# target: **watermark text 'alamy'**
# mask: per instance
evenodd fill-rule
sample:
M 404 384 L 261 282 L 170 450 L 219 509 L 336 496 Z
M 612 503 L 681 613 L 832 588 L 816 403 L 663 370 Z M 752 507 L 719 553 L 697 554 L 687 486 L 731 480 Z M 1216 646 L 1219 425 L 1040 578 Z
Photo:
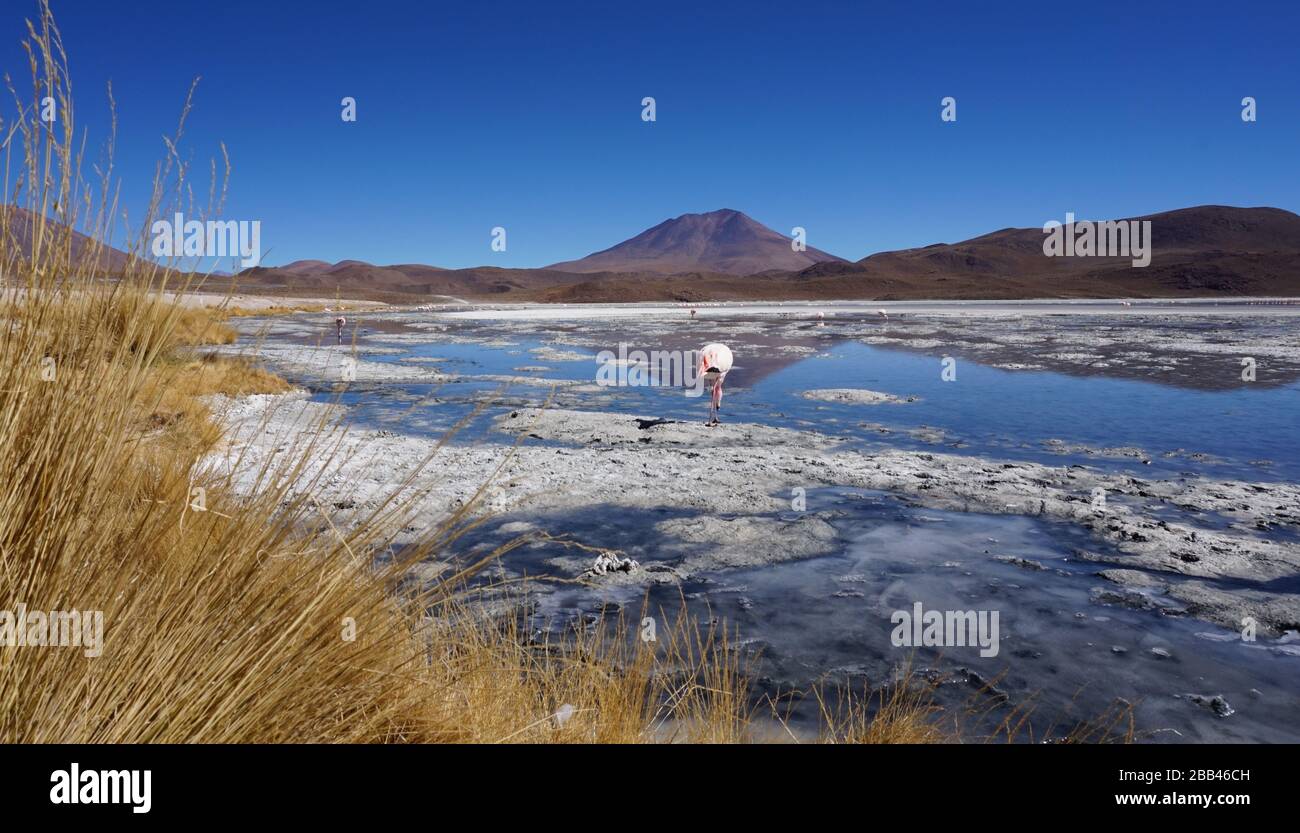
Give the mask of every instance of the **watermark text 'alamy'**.
M 1089 221 L 1076 221 L 1074 213 L 1067 213 L 1065 224 L 1052 220 L 1044 224 L 1043 231 L 1046 236 L 1043 243 L 1043 253 L 1050 257 L 1131 257 L 1132 266 L 1140 268 L 1150 265 L 1152 251 L 1151 220 Z
M 172 220 L 159 219 L 150 226 L 153 237 L 151 250 L 153 255 L 160 258 L 183 257 L 204 257 L 221 258 L 238 256 L 244 268 L 260 265 L 260 221 L 184 220 L 183 213 L 177 212 Z

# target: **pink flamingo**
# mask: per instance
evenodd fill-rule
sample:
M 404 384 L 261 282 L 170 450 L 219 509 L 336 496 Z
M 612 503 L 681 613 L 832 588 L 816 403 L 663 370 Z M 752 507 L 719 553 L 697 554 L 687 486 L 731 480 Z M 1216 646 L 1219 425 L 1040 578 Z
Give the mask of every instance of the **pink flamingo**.
M 723 380 L 733 365 L 733 355 L 729 347 L 720 343 L 711 343 L 703 347 L 700 351 L 699 374 L 712 385 L 710 412 L 710 420 L 705 425 L 712 427 L 720 423 L 717 414 L 720 409 L 722 396 Z
M 342 333 L 343 329 L 346 324 L 346 319 L 342 316 L 338 316 L 335 320 L 337 332 L 337 340 L 340 345 L 342 342 Z

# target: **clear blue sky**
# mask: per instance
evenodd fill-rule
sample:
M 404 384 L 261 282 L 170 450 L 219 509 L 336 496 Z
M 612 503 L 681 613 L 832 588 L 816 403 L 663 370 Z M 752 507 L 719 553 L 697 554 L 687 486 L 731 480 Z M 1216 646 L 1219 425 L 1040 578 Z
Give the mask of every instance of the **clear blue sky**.
M 853 260 L 875 251 L 962 239 L 1005 226 L 1034 226 L 1073 210 L 1080 217 L 1120 217 L 1206 203 L 1300 208 L 1300 15 L 1295 3 L 901 3 L 741 2 L 443 3 L 408 0 L 226 0 L 222 2 L 53 0 L 70 57 L 79 121 L 97 148 L 106 127 L 105 81 L 112 80 L 119 110 L 118 164 L 136 214 L 192 77 L 202 76 L 184 148 L 202 169 L 225 140 L 236 166 L 226 219 L 260 219 L 267 265 L 303 258 L 444 265 L 537 266 L 603 249 L 669 217 L 729 206 L 783 232 L 803 225 L 809 244 Z M 1 67 L 19 81 L 28 76 L 18 43 L 35 0 L 6 0 L 0 16 Z M 1240 100 L 1258 99 L 1259 122 L 1242 123 Z M 942 97 L 957 98 L 957 123 L 940 122 Z M 490 251 L 490 229 L 508 229 L 508 251 Z M 358 99 L 358 121 L 340 120 L 342 96 Z M 657 122 L 640 118 L 643 96 L 657 98 Z

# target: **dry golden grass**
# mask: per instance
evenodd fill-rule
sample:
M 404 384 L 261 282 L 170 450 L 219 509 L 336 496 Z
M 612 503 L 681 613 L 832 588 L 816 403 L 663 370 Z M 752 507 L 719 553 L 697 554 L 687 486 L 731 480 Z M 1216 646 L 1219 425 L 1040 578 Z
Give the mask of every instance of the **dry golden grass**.
M 874 699 L 870 692 L 859 695 L 851 691 L 843 692 L 843 700 L 832 708 L 825 692 L 820 689 L 815 691 L 824 727 L 821 740 L 830 743 L 873 744 L 930 744 L 952 741 L 955 735 L 941 727 L 937 718 L 940 711 L 931 701 L 932 688 L 920 683 L 907 673 L 900 682 L 877 692 Z M 873 698 L 876 702 L 875 710 L 871 706 Z
M 12 601 L 47 610 L 103 611 L 107 631 L 101 656 L 90 659 L 74 648 L 0 647 L 0 740 L 117 742 L 552 741 L 640 741 L 666 738 L 735 739 L 743 728 L 743 684 L 724 645 L 682 623 L 681 633 L 650 647 L 595 629 L 549 646 L 528 646 L 510 627 L 486 621 L 455 591 L 465 574 L 430 592 L 404 596 L 396 590 L 405 565 L 441 547 L 468 518 L 453 519 L 431 540 L 386 570 L 372 561 L 404 518 L 401 507 L 382 510 L 353 532 L 337 532 L 307 495 L 290 496 L 288 485 L 303 481 L 295 466 L 267 473 L 252 497 L 236 497 L 228 484 L 203 472 L 202 455 L 219 438 L 198 396 L 280 391 L 285 383 L 240 361 L 176 357 L 194 337 L 171 329 L 179 317 L 120 286 L 101 295 L 86 289 L 75 302 L 39 291 L 7 310 L 0 420 L 0 564 Z M 304 455 L 317 452 L 331 435 L 330 426 L 314 426 L 300 441 Z
M 181 444 L 195 455 L 212 450 L 221 439 L 222 429 L 203 398 L 215 395 L 234 397 L 256 394 L 282 393 L 292 389 L 285 381 L 241 358 L 225 358 L 208 354 L 197 357 L 182 357 L 164 361 L 148 369 L 142 393 L 142 409 L 138 416 L 142 431 L 158 430 L 161 435 L 152 440 Z
M 231 307 L 228 314 L 232 317 L 254 317 L 300 313 L 313 313 L 325 311 L 326 307 L 322 304 L 299 304 L 295 305 L 272 305 L 260 308 L 247 308 L 236 306 Z
M 235 342 L 237 334 L 234 329 L 223 323 L 227 315 L 216 310 L 197 308 L 180 309 L 172 332 L 171 341 L 175 346 L 191 346 L 207 344 L 231 344 Z

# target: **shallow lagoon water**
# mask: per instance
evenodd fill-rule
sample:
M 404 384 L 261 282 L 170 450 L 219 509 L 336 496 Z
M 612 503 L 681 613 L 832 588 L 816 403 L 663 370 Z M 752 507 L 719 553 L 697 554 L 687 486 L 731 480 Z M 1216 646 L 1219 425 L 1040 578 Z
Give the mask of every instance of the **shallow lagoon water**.
M 589 589 L 567 585 L 539 591 L 533 622 L 538 629 L 571 627 L 617 604 L 635 625 L 645 602 L 656 619 L 671 620 L 683 600 L 700 620 L 718 619 L 748 652 L 758 716 L 766 715 L 769 701 L 821 682 L 829 690 L 862 690 L 891 682 L 900 667 L 910 664 L 918 676 L 936 681 L 935 700 L 962 717 L 963 731 L 973 738 L 997 734 L 997 726 L 1011 714 L 1029 714 L 1019 741 L 1059 738 L 1081 723 L 1096 721 L 1122 700 L 1132 704 L 1139 739 L 1160 742 L 1300 742 L 1296 710 L 1300 703 L 1300 640 L 1241 641 L 1234 632 L 1192 619 L 1095 602 L 1092 590 L 1108 584 L 1096 576 L 1097 565 L 1070 557 L 1074 545 L 1084 543 L 1086 534 L 1070 526 L 1027 517 L 950 512 L 914 507 L 889 495 L 851 490 L 822 490 L 808 494 L 808 511 L 828 512 L 846 544 L 842 551 L 819 557 L 756 568 L 710 572 L 676 586 Z M 920 602 L 925 610 L 999 611 L 998 655 L 983 657 L 978 647 L 931 648 L 894 645 L 892 613 Z M 615 547 L 646 564 L 677 561 L 684 548 L 665 548 L 654 524 L 683 513 L 667 510 L 621 511 L 616 522 L 571 514 L 527 516 L 542 528 Z M 549 559 L 565 552 L 557 545 L 539 544 L 507 559 L 511 575 L 550 575 Z M 816 711 L 811 699 L 783 714 L 797 731 L 816 733 Z M 1223 696 L 1235 712 L 1224 718 L 1186 695 Z M 484 531 L 466 542 L 485 545 L 509 539 L 508 533 Z
M 724 386 L 724 419 L 817 431 L 865 443 L 886 442 L 894 447 L 942 450 L 1057 464 L 1079 463 L 1140 471 L 1152 476 L 1186 473 L 1257 480 L 1300 480 L 1300 381 L 1265 387 L 1241 383 L 1219 390 L 1191 389 L 1161 382 L 990 367 L 957 357 L 955 381 L 942 381 L 940 358 L 857 343 L 810 329 L 817 353 L 784 358 L 773 368 L 770 354 L 751 357 L 740 351 Z M 488 322 L 471 322 L 463 327 L 510 341 L 508 346 L 448 342 L 445 337 L 428 344 L 402 344 L 403 353 L 374 356 L 379 361 L 439 357 L 438 369 L 468 376 L 524 376 L 595 384 L 599 349 L 617 352 L 620 341 L 636 349 L 693 349 L 679 334 L 638 336 L 623 321 L 598 348 L 557 345 L 550 338 L 497 334 Z M 545 388 L 468 379 L 441 385 L 399 385 L 403 398 L 435 397 L 437 402 L 419 417 L 422 430 L 438 434 L 471 412 L 476 403 L 499 393 L 502 405 L 487 412 L 488 418 L 510 408 L 518 396 L 544 397 Z M 682 387 L 610 387 L 588 396 L 591 406 L 666 418 L 704 421 L 708 397 L 687 397 Z M 865 388 L 919 400 L 905 404 L 867 406 L 809 400 L 800 393 L 822 388 Z M 355 415 L 361 420 L 382 418 L 395 387 L 389 384 L 351 400 L 365 407 Z M 544 348 L 590 354 L 593 359 L 560 361 L 539 358 L 531 351 Z M 1049 441 L 1092 447 L 1094 453 L 1057 453 Z M 727 332 L 699 328 L 697 342 L 727 338 Z M 483 424 L 466 428 L 460 441 L 482 440 Z M 1099 453 L 1104 449 L 1136 449 L 1146 453 L 1133 457 Z M 751 370 L 761 358 L 768 362 L 757 379 Z M 1231 362 L 1214 372 L 1237 374 Z M 519 371 L 520 367 L 546 367 L 546 371 Z M 924 428 L 924 440 L 908 434 Z
M 770 696 L 826 679 L 857 685 L 885 683 L 905 661 L 944 682 L 936 692 L 941 703 L 956 708 L 982 702 L 992 710 L 972 730 L 990 730 L 1009 708 L 1033 708 L 1032 737 L 1051 737 L 1100 714 L 1120 697 L 1133 704 L 1141 737 L 1158 741 L 1299 741 L 1300 640 L 1243 642 L 1236 633 L 1192 619 L 1098 602 L 1093 590 L 1107 587 L 1095 564 L 1071 557 L 1075 547 L 1099 545 L 1072 525 L 1019 516 L 942 512 L 912 506 L 894 495 L 829 490 L 808 495 L 809 511 L 825 512 L 844 545 L 835 553 L 799 561 L 694 576 L 680 590 L 696 613 L 721 617 L 753 652 L 759 693 Z M 957 381 L 943 382 L 938 354 L 868 345 L 811 324 L 753 321 L 687 327 L 654 319 L 639 324 L 626 321 L 501 327 L 489 321 L 465 321 L 420 341 L 392 341 L 401 351 L 366 357 L 375 361 L 442 358 L 435 366 L 456 378 L 440 385 L 358 384 L 343 396 L 358 424 L 439 435 L 487 400 L 497 400 L 455 437 L 461 443 L 507 441 L 487 429 L 492 416 L 546 399 L 549 389 L 474 377 L 533 377 L 582 383 L 555 388 L 568 407 L 703 422 L 708 402 L 668 387 L 594 388 L 596 362 L 537 355 L 545 350 L 594 355 L 602 349 L 688 349 L 720 339 L 735 345 L 738 363 L 727 379 L 723 419 L 815 431 L 862 444 L 1127 471 L 1142 477 L 1211 476 L 1262 482 L 1300 478 L 1300 385 L 1292 381 L 1257 386 L 1228 382 L 1215 389 L 1096 374 L 1000 369 L 957 355 Z M 977 649 L 914 649 L 891 645 L 890 613 L 917 601 L 930 610 L 999 610 L 1002 646 L 997 657 L 981 657 Z M 632 555 L 644 564 L 682 552 L 657 538 L 654 524 L 681 512 L 647 509 L 618 515 L 525 513 L 511 518 Z M 567 587 L 542 594 L 538 616 L 563 628 L 611 601 L 638 610 L 644 589 Z M 866 406 L 815 401 L 800 394 L 818 388 L 864 388 L 918 399 L 907 404 Z M 505 567 L 512 574 L 545 575 L 556 550 L 542 546 L 512 554 Z M 1223 718 L 1185 695 L 1223 696 L 1235 712 Z M 682 598 L 676 586 L 651 588 L 650 603 L 671 609 Z M 1203 512 L 1183 519 L 1214 530 L 1229 519 Z M 1206 360 L 1206 373 L 1236 374 L 1232 361 Z M 1297 530 L 1284 528 L 1261 534 L 1281 542 L 1297 544 Z M 501 537 L 491 527 L 466 540 L 467 547 Z M 806 707 L 792 713 L 793 724 L 812 731 Z M 988 682 L 1007 697 L 1006 704 L 989 702 Z M 384 345 L 384 332 L 362 332 L 367 343 Z M 1300 592 L 1300 581 L 1282 580 L 1286 592 Z

